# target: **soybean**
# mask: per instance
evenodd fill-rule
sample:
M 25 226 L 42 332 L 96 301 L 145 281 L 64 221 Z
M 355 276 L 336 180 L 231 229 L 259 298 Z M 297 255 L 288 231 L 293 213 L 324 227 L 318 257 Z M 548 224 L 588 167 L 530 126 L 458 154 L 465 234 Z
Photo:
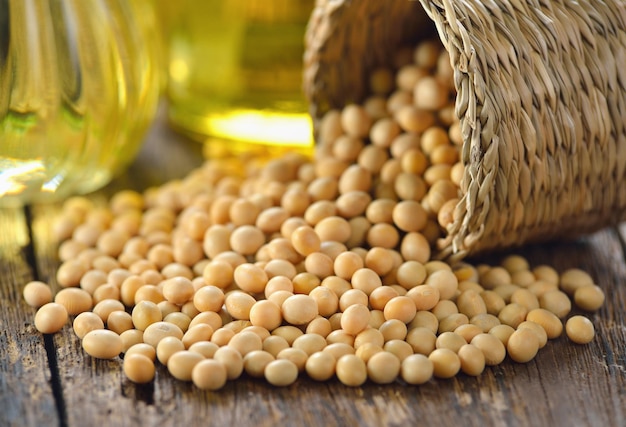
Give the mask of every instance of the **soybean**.
M 587 344 L 593 340 L 595 333 L 595 329 L 592 322 L 584 316 L 577 315 L 571 317 L 566 323 L 566 333 L 569 339 L 575 343 L 580 344 Z
M 35 308 L 39 308 L 44 305 L 48 303 L 52 302 L 53 296 L 52 290 L 49 285 L 43 282 L 39 281 L 31 281 L 25 285 L 23 291 L 23 295 L 24 299 L 28 305 Z
M 51 334 L 60 331 L 66 323 L 68 319 L 68 313 L 66 309 L 63 305 L 54 302 L 50 302 L 45 304 L 38 309 L 34 319 L 35 327 L 41 332 L 45 334 Z
M 89 332 L 82 338 L 82 348 L 91 356 L 100 359 L 111 359 L 119 355 L 123 350 L 123 342 L 120 336 L 114 332 L 106 329 L 97 329 Z

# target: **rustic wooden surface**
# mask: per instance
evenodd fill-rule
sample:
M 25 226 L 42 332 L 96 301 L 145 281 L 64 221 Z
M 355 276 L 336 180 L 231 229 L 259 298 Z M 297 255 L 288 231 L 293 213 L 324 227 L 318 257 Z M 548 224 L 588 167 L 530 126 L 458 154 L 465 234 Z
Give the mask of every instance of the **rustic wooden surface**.
M 551 341 L 529 364 L 516 364 L 507 359 L 502 365 L 487 369 L 478 379 L 461 375 L 449 380 L 433 380 L 423 386 L 410 386 L 399 382 L 384 387 L 369 383 L 357 388 L 345 387 L 335 380 L 320 384 L 304 377 L 288 388 L 274 388 L 263 381 L 246 378 L 228 384 L 218 392 L 201 392 L 189 384 L 173 380 L 161 365 L 153 383 L 141 386 L 130 383 L 121 372 L 121 360 L 94 360 L 84 353 L 69 324 L 58 334 L 43 337 L 33 326 L 34 310 L 24 303 L 21 293 L 24 284 L 36 278 L 53 284 L 58 261 L 49 226 L 59 207 L 50 205 L 21 209 L 0 210 L 0 426 L 131 426 L 148 425 L 171 426 L 215 425 L 296 426 L 392 426 L 415 425 L 510 426 L 626 426 L 626 283 L 626 226 L 606 229 L 580 240 L 524 248 L 514 252 L 526 255 L 533 265 L 549 264 L 561 271 L 571 267 L 580 267 L 588 271 L 608 295 L 606 305 L 592 317 L 598 335 L 590 345 L 582 346 L 572 344 L 564 337 Z M 139 157 L 126 174 L 104 190 L 90 197 L 103 199 L 119 188 L 141 189 L 182 175 L 201 162 L 201 146 L 176 135 L 160 121 L 153 128 Z M 495 262 L 504 254 L 495 254 L 478 261 Z

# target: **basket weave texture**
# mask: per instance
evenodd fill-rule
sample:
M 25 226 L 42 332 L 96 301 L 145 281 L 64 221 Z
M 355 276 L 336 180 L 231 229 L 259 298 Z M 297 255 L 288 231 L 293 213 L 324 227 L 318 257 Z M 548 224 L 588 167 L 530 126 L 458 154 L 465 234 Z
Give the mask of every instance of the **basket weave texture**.
M 314 118 L 319 118 L 325 111 L 364 99 L 368 72 L 377 67 L 390 64 L 393 52 L 403 44 L 414 43 L 429 34 L 437 34 L 450 57 L 457 92 L 455 111 L 460 121 L 464 140 L 461 156 L 464 167 L 460 201 L 455 210 L 454 219 L 438 248 L 442 257 L 460 258 L 472 253 L 590 232 L 626 218 L 626 4 L 623 0 L 586 1 L 560 0 L 318 0 L 307 30 L 304 70 L 304 89 Z

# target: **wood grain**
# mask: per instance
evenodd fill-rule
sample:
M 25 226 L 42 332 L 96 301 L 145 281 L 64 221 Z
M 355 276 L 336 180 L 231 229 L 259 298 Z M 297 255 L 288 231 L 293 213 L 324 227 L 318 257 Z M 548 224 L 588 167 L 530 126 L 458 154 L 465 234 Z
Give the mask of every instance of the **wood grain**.
M 22 295 L 23 286 L 28 282 L 37 278 L 29 263 L 32 251 L 26 218 L 22 209 L 0 209 L 0 374 L 0 426 L 20 426 L 53 425 L 58 423 L 58 412 L 55 402 L 44 338 L 34 327 L 33 322 L 35 310 L 25 304 Z
M 561 271 L 575 266 L 587 270 L 608 295 L 606 304 L 598 313 L 588 314 L 596 327 L 597 337 L 590 345 L 573 345 L 565 336 L 552 341 L 529 364 L 516 364 L 507 359 L 502 365 L 488 369 L 477 378 L 460 375 L 450 380 L 435 379 L 421 386 L 410 386 L 398 381 L 385 387 L 370 383 L 356 389 L 343 386 L 336 379 L 320 384 L 303 375 L 292 387 L 274 388 L 263 381 L 246 377 L 228 384 L 218 392 L 201 392 L 192 385 L 175 380 L 159 365 L 154 383 L 141 386 L 129 382 L 122 373 L 120 357 L 111 361 L 95 360 L 84 353 L 69 324 L 59 333 L 45 339 L 34 328 L 32 322 L 34 311 L 22 302 L 20 287 L 36 275 L 54 285 L 58 261 L 50 227 L 60 205 L 32 207 L 29 218 L 20 209 L 0 212 L 1 282 L 0 301 L 3 313 L 0 317 L 0 425 L 40 426 L 45 425 L 79 426 L 90 425 L 141 426 L 249 425 L 270 427 L 279 423 L 290 426 L 339 426 L 352 425 L 375 426 L 426 425 L 502 426 L 553 425 L 617 426 L 626 425 L 626 265 L 623 249 L 626 232 L 625 226 L 606 229 L 580 240 L 527 247 L 513 252 L 523 254 L 533 265 L 548 264 Z M 140 189 L 182 176 L 201 162 L 201 145 L 177 136 L 161 125 L 156 125 L 136 163 L 112 185 L 90 197 L 101 203 L 118 188 Z M 475 259 L 471 261 L 495 263 L 508 252 Z M 49 344 L 51 363 L 47 361 L 45 341 Z M 60 392 L 55 401 L 53 384 L 58 384 Z M 32 229 L 33 243 L 29 239 L 28 224 Z

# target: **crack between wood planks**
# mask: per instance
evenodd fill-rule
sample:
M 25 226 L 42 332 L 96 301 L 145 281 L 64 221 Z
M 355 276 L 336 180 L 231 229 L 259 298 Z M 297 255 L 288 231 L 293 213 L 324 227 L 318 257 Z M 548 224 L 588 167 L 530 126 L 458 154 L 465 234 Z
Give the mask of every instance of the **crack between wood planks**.
M 67 416 L 59 370 L 56 350 L 53 335 L 47 334 L 43 334 L 44 344 L 47 357 L 49 371 L 51 376 L 50 381 L 52 392 L 59 421 L 59 427 L 68 427 Z M 24 207 L 25 220 L 28 226 L 28 233 L 29 243 L 24 249 L 24 254 L 27 261 L 32 270 L 33 276 L 35 280 L 41 280 L 36 256 L 34 234 L 32 224 L 33 217 L 29 206 Z
M 44 340 L 48 363 L 51 374 L 51 383 L 52 391 L 59 419 L 59 427 L 67 427 L 68 425 L 67 416 L 60 377 L 53 335 L 48 334 L 44 334 Z

